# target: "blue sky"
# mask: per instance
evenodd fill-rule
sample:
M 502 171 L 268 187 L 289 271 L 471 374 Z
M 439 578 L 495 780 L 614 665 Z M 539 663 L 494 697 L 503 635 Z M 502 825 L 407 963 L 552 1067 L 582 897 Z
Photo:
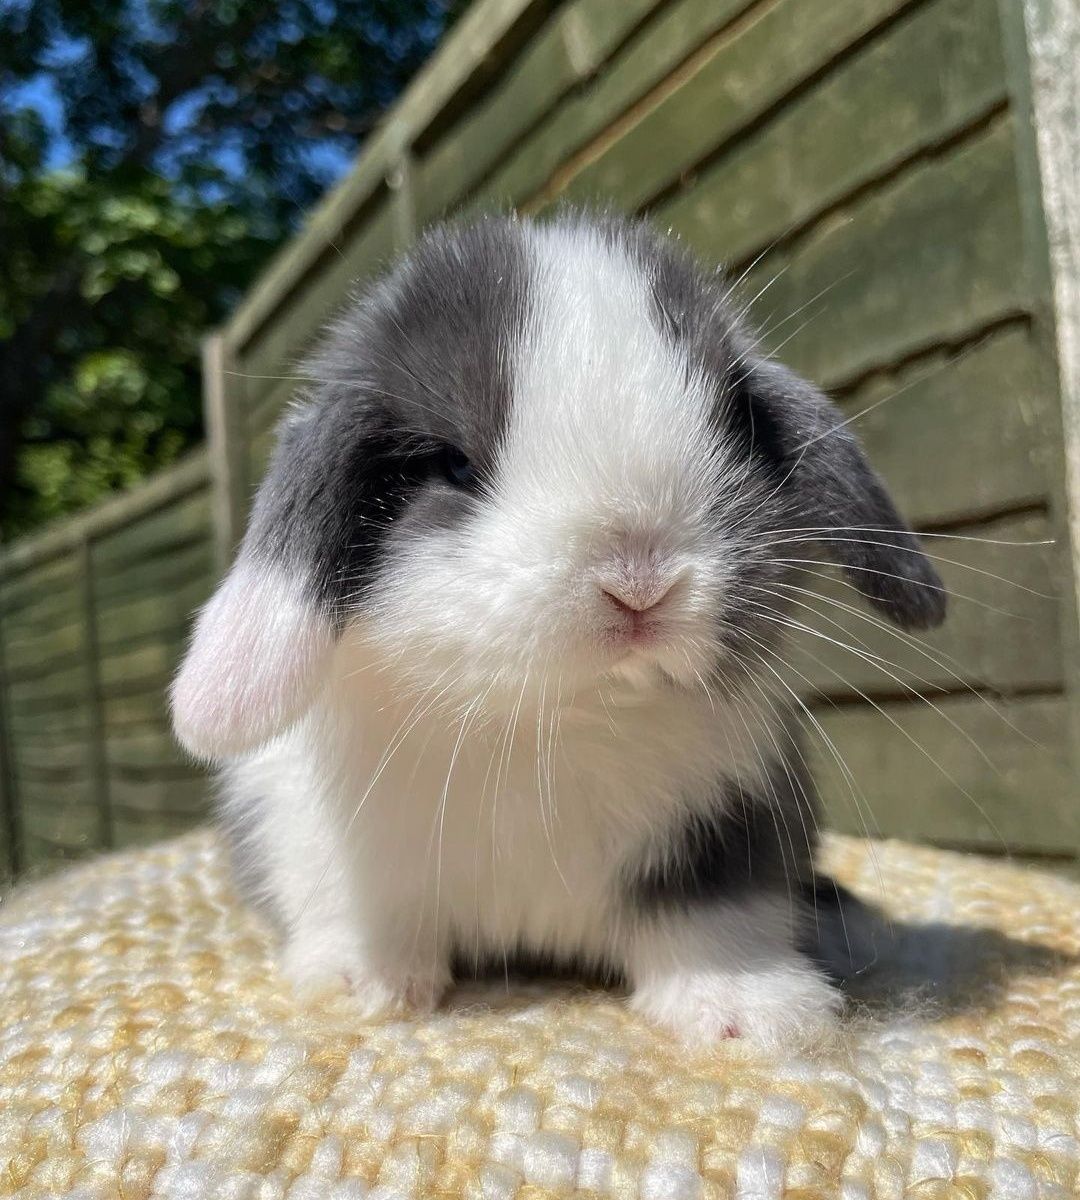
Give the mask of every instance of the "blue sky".
M 46 165 L 50 168 L 59 168 L 68 164 L 72 157 L 72 146 L 63 133 L 63 106 L 51 74 L 42 70 L 29 80 L 9 90 L 3 98 L 3 109 L 14 111 L 27 107 L 35 109 L 41 116 L 51 135 Z
M 60 169 L 71 164 L 75 156 L 75 148 L 65 134 L 63 102 L 51 71 L 43 68 L 28 79 L 9 89 L 0 100 L 0 109 L 9 111 L 30 108 L 39 113 L 50 135 L 46 160 L 47 169 Z M 296 148 L 311 171 L 329 186 L 345 173 L 355 156 L 331 138 L 317 142 L 307 140 Z M 182 134 L 185 126 L 196 118 L 203 96 L 193 92 L 176 103 L 166 115 L 165 127 L 171 135 Z M 214 164 L 232 178 L 238 178 L 244 170 L 244 159 L 240 146 L 224 143 L 215 148 Z M 83 51 L 78 41 L 70 40 L 50 50 L 50 65 L 66 66 Z M 161 165 L 167 175 L 169 164 L 165 161 Z

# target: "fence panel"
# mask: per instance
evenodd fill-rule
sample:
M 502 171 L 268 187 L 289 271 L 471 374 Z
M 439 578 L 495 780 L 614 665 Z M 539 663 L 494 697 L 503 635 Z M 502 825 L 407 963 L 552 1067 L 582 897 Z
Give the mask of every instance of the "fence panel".
M 91 852 L 187 829 L 206 813 L 208 793 L 205 773 L 186 760 L 170 737 L 165 692 L 187 635 L 192 612 L 209 594 L 215 575 L 207 456 L 201 453 L 132 492 L 35 539 L 27 539 L 0 555 L 0 640 L 2 644 L 0 768 L 3 772 L 3 845 L 9 870 L 38 869 Z

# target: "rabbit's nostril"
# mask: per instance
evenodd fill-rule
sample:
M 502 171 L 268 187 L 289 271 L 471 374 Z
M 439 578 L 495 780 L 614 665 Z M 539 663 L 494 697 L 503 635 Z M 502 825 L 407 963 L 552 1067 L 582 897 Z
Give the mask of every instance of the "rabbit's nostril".
M 636 615 L 646 613 L 661 603 L 670 590 L 670 585 L 653 584 L 624 587 L 608 585 L 602 586 L 600 590 L 611 604 L 620 611 Z

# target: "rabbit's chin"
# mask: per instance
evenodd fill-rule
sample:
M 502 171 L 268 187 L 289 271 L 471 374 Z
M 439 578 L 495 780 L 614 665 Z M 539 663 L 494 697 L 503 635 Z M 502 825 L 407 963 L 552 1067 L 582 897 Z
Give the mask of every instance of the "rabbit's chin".
M 489 654 L 472 655 L 466 650 L 451 649 L 420 655 L 415 640 L 410 647 L 390 645 L 376 638 L 363 638 L 355 634 L 341 638 L 330 675 L 332 688 L 352 697 L 362 707 L 375 679 L 398 697 L 412 699 L 418 706 L 459 716 L 467 712 L 473 725 L 559 710 L 571 711 L 587 703 L 610 701 L 662 704 L 673 689 L 695 692 L 700 695 L 731 694 L 720 653 L 702 654 L 698 645 L 661 644 L 647 647 L 634 646 L 616 651 L 601 642 L 585 647 L 578 653 L 537 652 L 530 660 L 508 655 L 501 660 Z

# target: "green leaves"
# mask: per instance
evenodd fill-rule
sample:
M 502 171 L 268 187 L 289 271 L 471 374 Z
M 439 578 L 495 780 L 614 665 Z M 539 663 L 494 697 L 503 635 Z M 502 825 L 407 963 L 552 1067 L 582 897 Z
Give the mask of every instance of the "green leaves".
M 197 352 L 201 336 L 219 317 L 272 245 L 248 216 L 223 203 L 199 203 L 159 176 L 143 175 L 121 185 L 115 177 L 101 182 L 79 169 L 43 172 L 20 181 L 18 211 L 3 214 L 20 225 L 11 253 L 0 265 L 0 335 L 10 345 L 44 317 L 51 324 L 28 366 L 39 370 L 38 389 L 19 424 L 20 456 L 8 494 L 4 523 L 6 536 L 71 511 L 170 462 L 202 434 Z M 65 295 L 57 297 L 56 281 L 68 280 Z
M 221 320 L 306 208 L 347 162 L 374 119 L 426 57 L 460 0 L 280 0 L 37 0 L 0 6 L 0 257 L 0 533 L 5 539 L 87 503 L 171 461 L 202 435 L 197 351 L 202 334 Z

